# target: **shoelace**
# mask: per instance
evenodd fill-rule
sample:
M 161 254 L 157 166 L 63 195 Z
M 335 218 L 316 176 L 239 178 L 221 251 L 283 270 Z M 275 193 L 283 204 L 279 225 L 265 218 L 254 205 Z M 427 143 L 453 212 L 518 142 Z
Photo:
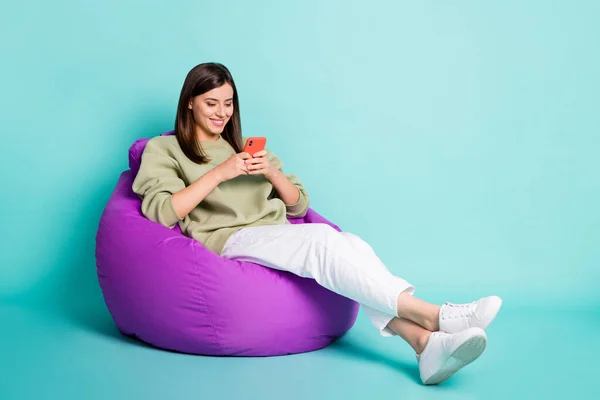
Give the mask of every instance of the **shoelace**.
M 442 319 L 458 318 L 462 318 L 471 316 L 475 311 L 476 302 L 465 304 L 457 304 L 446 302 L 445 305 L 447 306 L 442 308 Z

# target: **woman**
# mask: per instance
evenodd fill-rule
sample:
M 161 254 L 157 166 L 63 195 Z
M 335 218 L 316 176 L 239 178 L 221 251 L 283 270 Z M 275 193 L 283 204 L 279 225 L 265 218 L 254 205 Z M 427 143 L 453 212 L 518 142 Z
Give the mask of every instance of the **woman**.
M 304 217 L 309 206 L 308 193 L 295 175 L 285 174 L 280 159 L 267 149 L 254 154 L 243 153 L 239 102 L 235 83 L 228 69 L 221 64 L 205 63 L 194 67 L 187 75 L 180 95 L 175 126 L 176 135 L 155 137 L 148 142 L 143 154 L 140 170 L 131 187 L 142 199 L 142 212 L 149 219 L 169 227 L 179 225 L 185 234 L 199 241 L 207 248 L 228 259 L 249 261 L 314 279 L 324 287 L 360 303 L 370 319 L 383 336 L 398 335 L 410 344 L 417 354 L 421 378 L 424 384 L 440 383 L 480 356 L 486 345 L 485 329 L 495 317 L 501 305 L 501 298 L 492 296 L 467 304 L 460 305 L 449 303 L 439 306 L 425 302 L 413 296 L 415 287 L 403 279 L 392 275 L 366 242 L 351 233 L 337 231 L 326 224 L 290 224 L 286 217 Z

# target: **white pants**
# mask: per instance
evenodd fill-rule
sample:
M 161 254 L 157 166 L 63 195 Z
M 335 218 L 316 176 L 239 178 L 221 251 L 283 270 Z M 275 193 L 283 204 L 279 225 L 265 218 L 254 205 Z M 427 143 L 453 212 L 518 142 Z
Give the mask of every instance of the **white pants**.
M 383 336 L 392 336 L 396 334 L 385 326 L 397 315 L 397 296 L 404 291 L 412 295 L 416 289 L 405 280 L 391 274 L 369 245 L 357 236 L 347 232 L 338 232 L 327 224 L 315 223 L 301 224 L 271 225 L 244 228 L 232 235 L 228 240 L 220 256 L 233 260 L 248 261 L 276 269 L 287 271 L 303 277 L 314 279 L 317 283 L 334 292 L 358 302 L 371 321 Z

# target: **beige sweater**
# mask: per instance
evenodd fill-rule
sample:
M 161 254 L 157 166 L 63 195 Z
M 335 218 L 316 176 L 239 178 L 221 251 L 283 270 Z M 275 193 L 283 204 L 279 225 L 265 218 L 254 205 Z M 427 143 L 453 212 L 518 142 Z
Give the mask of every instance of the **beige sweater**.
M 142 198 L 142 213 L 149 219 L 171 228 L 178 223 L 183 233 L 199 241 L 207 248 L 220 255 L 227 240 L 232 234 L 244 227 L 279 224 L 289 224 L 287 217 L 301 217 L 305 215 L 309 206 L 309 198 L 300 180 L 294 175 L 285 175 L 300 190 L 300 199 L 295 205 L 286 206 L 269 180 L 262 175 L 242 175 L 220 184 L 184 218 L 180 219 L 173 208 L 172 195 L 189 185 L 235 153 L 234 149 L 221 137 L 216 142 L 202 142 L 203 149 L 211 161 L 201 165 L 192 162 L 182 151 L 175 136 L 157 136 L 148 141 L 142 156 L 140 169 L 131 188 Z M 269 162 L 283 172 L 282 162 L 267 148 Z

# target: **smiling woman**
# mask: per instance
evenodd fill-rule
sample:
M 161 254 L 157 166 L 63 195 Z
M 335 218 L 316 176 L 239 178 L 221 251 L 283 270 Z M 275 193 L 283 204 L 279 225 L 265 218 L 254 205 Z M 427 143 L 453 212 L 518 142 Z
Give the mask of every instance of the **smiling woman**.
M 403 278 L 392 275 L 370 246 L 356 235 L 338 231 L 325 223 L 293 224 L 287 218 L 304 218 L 309 208 L 309 197 L 301 181 L 294 175 L 284 174 L 282 162 L 268 148 L 251 156 L 243 151 L 237 90 L 229 70 L 220 63 L 199 64 L 189 72 L 185 80 L 178 105 L 175 135 L 152 138 L 146 145 L 139 170 L 131 188 L 142 198 L 142 212 L 149 219 L 171 228 L 178 224 L 182 231 L 225 259 L 253 263 L 312 279 L 325 288 L 361 304 L 371 321 L 383 336 L 399 335 L 417 351 L 422 381 L 427 384 L 435 384 L 446 380 L 461 368 L 478 358 L 485 349 L 487 339 L 484 330 L 494 319 L 501 305 L 501 298 L 492 296 L 467 304 L 446 304 L 438 306 L 413 297 L 415 287 Z

